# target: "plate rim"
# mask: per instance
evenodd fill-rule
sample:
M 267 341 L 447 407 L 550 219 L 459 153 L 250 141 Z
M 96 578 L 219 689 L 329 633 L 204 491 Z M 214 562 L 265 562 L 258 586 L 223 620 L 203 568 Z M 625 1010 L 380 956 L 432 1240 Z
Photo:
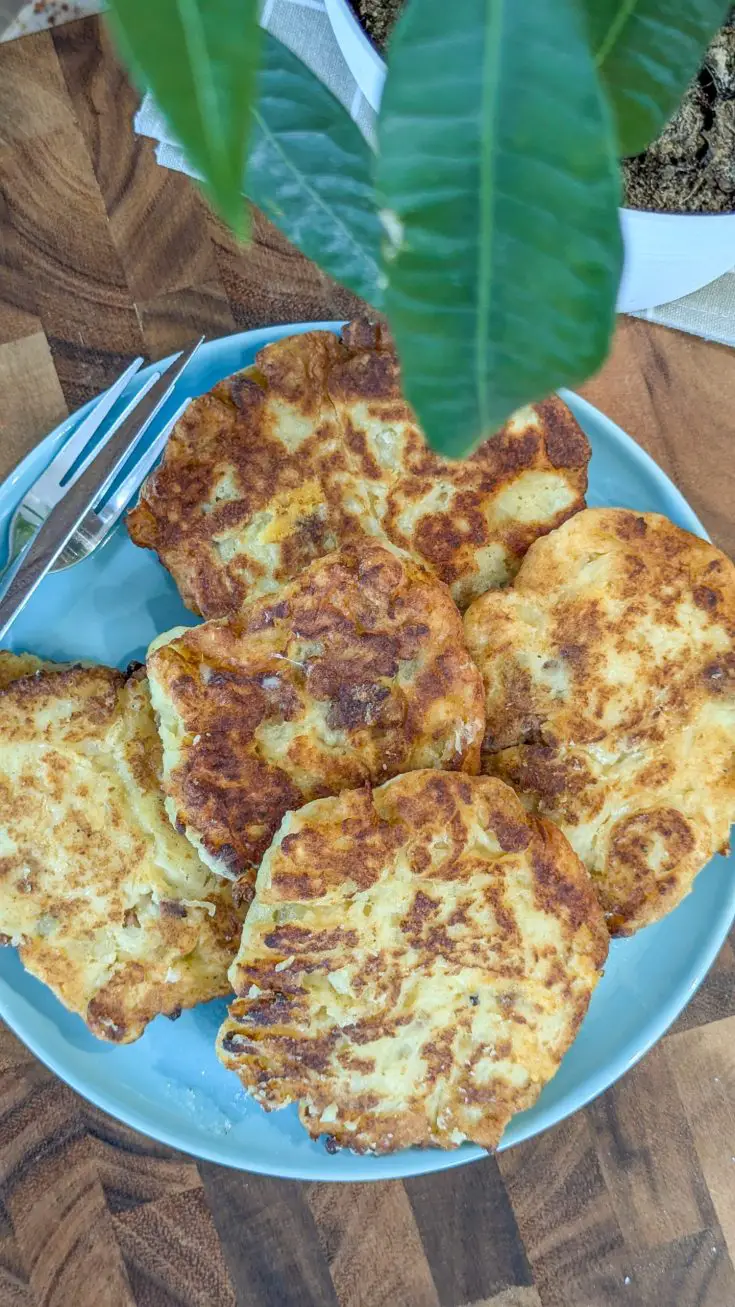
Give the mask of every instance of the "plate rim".
M 446 1170 L 485 1158 L 487 1151 L 469 1143 L 456 1150 L 408 1149 L 378 1160 L 395 1162 L 395 1169 L 372 1168 L 373 1157 L 352 1154 L 353 1172 L 332 1172 L 326 1163 L 306 1164 L 276 1158 L 271 1165 L 257 1158 L 246 1161 L 227 1153 L 227 1136 L 212 1135 L 212 1146 L 182 1143 L 182 1134 L 154 1121 L 136 1106 L 112 1102 L 105 1092 L 87 1086 L 84 1076 L 68 1070 L 38 1037 L 27 1034 L 23 1020 L 17 1021 L 6 1005 L 6 982 L 0 978 L 0 1017 L 41 1063 L 85 1100 L 124 1125 L 187 1156 L 246 1172 L 291 1180 L 348 1183 L 404 1178 Z M 620 1055 L 586 1079 L 584 1090 L 570 1089 L 547 1113 L 549 1119 L 538 1120 L 521 1138 L 500 1141 L 499 1152 L 526 1142 L 566 1120 L 612 1086 L 650 1051 L 689 1003 L 708 974 L 735 919 L 735 876 L 721 913 L 710 925 L 707 941 L 687 975 L 646 1023 L 645 1033 L 631 1056 Z M 609 436 L 622 447 L 629 458 L 666 489 L 680 505 L 692 525 L 686 528 L 709 540 L 708 533 L 683 494 L 647 451 L 602 411 L 578 393 L 563 388 L 558 393 L 578 416 L 607 427 Z M 343 319 L 273 325 L 230 334 L 203 342 L 200 355 L 216 354 L 223 345 L 235 345 L 246 351 L 288 335 L 320 330 L 338 331 L 344 323 Z M 21 481 L 74 423 L 81 420 L 99 399 L 98 395 L 70 414 L 25 455 L 0 484 L 0 509 Z M 132 395 L 153 369 L 176 357 L 174 353 L 141 369 L 128 388 Z M 163 412 L 155 425 L 156 430 L 165 419 Z M 207 392 L 192 386 L 195 395 Z

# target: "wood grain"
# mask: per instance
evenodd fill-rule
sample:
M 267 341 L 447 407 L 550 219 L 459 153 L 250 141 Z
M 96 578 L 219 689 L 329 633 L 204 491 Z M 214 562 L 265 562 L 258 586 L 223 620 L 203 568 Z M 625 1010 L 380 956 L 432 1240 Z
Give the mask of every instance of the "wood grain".
M 405 1185 L 441 1304 L 472 1302 L 490 1297 L 506 1287 L 530 1285 L 532 1275 L 508 1196 L 495 1160 L 490 1158 L 481 1164 L 468 1169 L 460 1168 L 406 1180 Z
M 6 1029 L 0 1028 L 0 1307 L 620 1307 L 735 1307 L 735 953 L 728 943 L 704 985 L 667 1038 L 601 1099 L 537 1140 L 479 1164 L 401 1183 L 303 1186 L 204 1165 L 144 1138 L 93 1108 L 56 1079 Z M 189 180 L 158 168 L 150 142 L 135 139 L 129 126 L 136 99 L 95 19 L 0 47 L 0 477 L 70 408 L 95 394 L 139 351 L 157 358 L 197 338 L 272 323 L 349 316 L 356 301 L 296 253 L 261 215 L 254 214 L 254 242 L 243 250 L 214 218 Z M 672 476 L 722 547 L 735 553 L 735 353 L 634 320 L 621 320 L 610 361 L 584 392 L 637 439 Z
M 353 1307 L 391 1307 L 396 1303 L 409 1302 L 418 1307 L 439 1307 L 440 1300 L 416 1219 L 404 1185 L 398 1182 L 351 1185 L 348 1203 L 341 1186 L 322 1184 L 309 1185 L 308 1198 L 320 1245 L 327 1262 L 338 1300 Z
M 735 1259 L 735 1016 L 672 1037 L 665 1045 L 664 1054 L 669 1062 L 689 1124 L 699 1165 L 732 1258 Z
M 627 1247 L 636 1253 L 703 1230 L 716 1223 L 712 1203 L 698 1166 L 691 1134 L 663 1046 L 659 1047 L 587 1110 L 599 1166 Z

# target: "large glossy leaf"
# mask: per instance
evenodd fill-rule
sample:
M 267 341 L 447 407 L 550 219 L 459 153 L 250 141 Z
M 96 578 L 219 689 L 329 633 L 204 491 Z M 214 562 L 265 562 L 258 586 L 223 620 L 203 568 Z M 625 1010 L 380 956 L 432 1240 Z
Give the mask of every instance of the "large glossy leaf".
M 304 64 L 280 43 L 264 33 L 262 62 L 246 181 L 246 192 L 303 252 L 341 282 L 379 308 L 383 298 L 380 267 L 381 226 L 376 211 L 372 177 L 373 153 L 344 108 Z
M 405 389 L 434 448 L 458 456 L 495 431 L 520 404 L 543 396 L 562 383 L 575 384 L 592 373 L 606 356 L 622 254 L 617 212 L 618 184 L 612 123 L 590 52 L 578 0 L 533 5 L 507 0 L 411 0 L 394 33 L 379 130 L 378 184 L 386 227 L 387 310 L 403 366 Z
M 235 230 L 242 230 L 245 210 L 242 200 L 242 185 L 260 45 L 257 0 L 111 0 L 111 23 L 122 52 L 139 82 L 149 88 L 202 179 L 216 208 Z
M 727 14 L 731 0 L 583 0 L 596 61 L 614 109 L 621 156 L 638 154 L 656 137 L 675 110 L 687 86 L 698 70 L 707 46 Z

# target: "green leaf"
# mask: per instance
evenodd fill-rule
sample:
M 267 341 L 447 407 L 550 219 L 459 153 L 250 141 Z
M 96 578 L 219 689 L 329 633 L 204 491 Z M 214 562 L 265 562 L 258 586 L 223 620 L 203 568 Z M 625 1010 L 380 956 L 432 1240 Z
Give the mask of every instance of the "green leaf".
M 372 151 L 347 112 L 308 68 L 276 40 L 264 33 L 263 54 L 245 187 L 247 194 L 296 245 L 328 273 L 379 308 L 384 300 L 380 262 L 381 229 L 375 206 Z
M 191 161 L 201 175 L 214 206 L 235 230 L 242 233 L 246 211 L 242 199 L 242 186 L 260 46 L 257 0 L 111 0 L 111 23 L 121 50 L 138 81 L 150 89 Z
M 641 152 L 656 138 L 677 107 L 686 88 L 699 69 L 706 49 L 728 12 L 732 0 L 582 0 L 587 17 L 595 58 L 613 107 L 621 156 L 631 156 Z
M 591 55 L 577 0 L 532 5 L 508 0 L 412 0 L 394 32 L 379 127 L 378 186 L 386 224 L 387 311 L 403 367 L 404 387 L 434 449 L 457 457 L 494 432 L 518 406 L 544 396 L 561 384 L 576 384 L 596 370 L 607 351 L 622 260 L 617 208 L 619 189 L 611 119 Z

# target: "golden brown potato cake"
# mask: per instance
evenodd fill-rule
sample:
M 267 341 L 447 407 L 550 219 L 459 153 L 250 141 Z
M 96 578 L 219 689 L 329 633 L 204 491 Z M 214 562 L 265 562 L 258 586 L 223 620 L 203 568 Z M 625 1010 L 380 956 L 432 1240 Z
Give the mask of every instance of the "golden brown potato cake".
M 45 670 L 60 670 L 62 665 L 49 663 L 38 657 L 29 653 L 16 654 L 5 650 L 0 650 L 0 691 L 5 689 L 13 682 L 25 676 L 32 676 Z M 69 667 L 69 663 L 63 666 Z
M 448 460 L 429 450 L 409 406 L 402 397 L 399 367 L 393 344 L 384 328 L 358 322 L 347 325 L 342 335 L 347 349 L 330 367 L 329 388 L 352 457 L 357 485 L 365 487 L 374 516 L 389 539 L 430 566 L 449 587 L 460 609 L 489 588 L 505 585 L 515 574 L 530 543 L 584 507 L 590 451 L 587 439 L 569 409 L 558 396 L 519 410 L 500 431 L 464 460 Z
M 124 1043 L 138 1038 L 155 1014 L 177 1015 L 181 1009 L 229 992 L 226 972 L 238 946 L 242 915 L 234 911 L 229 887 L 213 876 L 166 818 L 160 784 L 161 750 L 145 680 L 103 667 L 60 666 L 31 656 L 0 652 L 0 934 L 3 943 L 17 945 L 25 968 L 49 986 L 69 1009 L 79 1014 L 98 1038 Z
M 127 518 L 134 543 L 156 550 L 192 610 L 211 618 L 236 611 L 244 600 L 275 590 L 311 561 L 366 534 L 388 539 L 426 563 L 448 585 L 461 608 L 489 587 L 505 584 L 514 574 L 529 544 L 584 506 L 589 444 L 573 416 L 558 397 L 519 411 L 505 428 L 464 461 L 449 461 L 430 452 L 402 395 L 394 347 L 383 329 L 359 321 L 346 327 L 341 340 L 329 332 L 311 332 L 278 340 L 259 352 L 255 366 L 226 380 L 192 404 L 171 435 L 163 462 L 143 486 L 139 503 Z
M 513 586 L 502 594 L 485 594 L 464 616 L 468 645 L 484 675 L 488 721 L 483 750 L 483 770 L 512 783 L 532 808 L 558 823 L 589 870 L 613 934 L 627 935 L 668 913 L 690 890 L 695 876 L 715 852 L 725 850 L 735 810 L 735 567 L 720 551 L 660 516 L 617 509 L 587 510 L 530 549 Z
M 135 544 L 155 550 L 172 575 L 187 606 L 208 618 L 237 611 L 245 599 L 276 590 L 281 583 L 299 575 L 307 564 L 356 536 L 362 537 L 369 514 L 369 503 L 349 475 L 348 458 L 325 384 L 330 365 L 341 349 L 338 338 L 330 332 L 312 332 L 278 340 L 258 353 L 256 365 L 218 384 L 210 393 L 194 401 L 173 430 L 162 463 L 144 483 L 137 507 L 127 515 L 128 530 Z
M 258 863 L 286 811 L 314 798 L 425 766 L 477 772 L 484 726 L 482 679 L 465 648 L 461 618 L 446 587 L 404 553 L 367 541 L 316 561 L 277 594 L 247 605 L 236 615 L 155 640 L 147 661 L 151 692 L 164 747 L 164 785 L 170 819 L 188 835 L 212 869 L 235 876 Z
M 609 934 L 586 872 L 562 834 L 550 822 L 528 814 L 512 790 L 498 780 L 425 770 L 403 775 L 372 791 L 367 787 L 311 803 L 288 816 L 262 862 L 239 953 L 230 973 L 236 996 L 218 1037 L 218 1055 L 267 1110 L 297 1102 L 302 1123 L 312 1136 L 329 1135 L 328 1145 L 381 1154 L 412 1145 L 457 1146 L 466 1141 L 496 1148 L 510 1118 L 533 1103 L 577 1033 L 607 955 Z

